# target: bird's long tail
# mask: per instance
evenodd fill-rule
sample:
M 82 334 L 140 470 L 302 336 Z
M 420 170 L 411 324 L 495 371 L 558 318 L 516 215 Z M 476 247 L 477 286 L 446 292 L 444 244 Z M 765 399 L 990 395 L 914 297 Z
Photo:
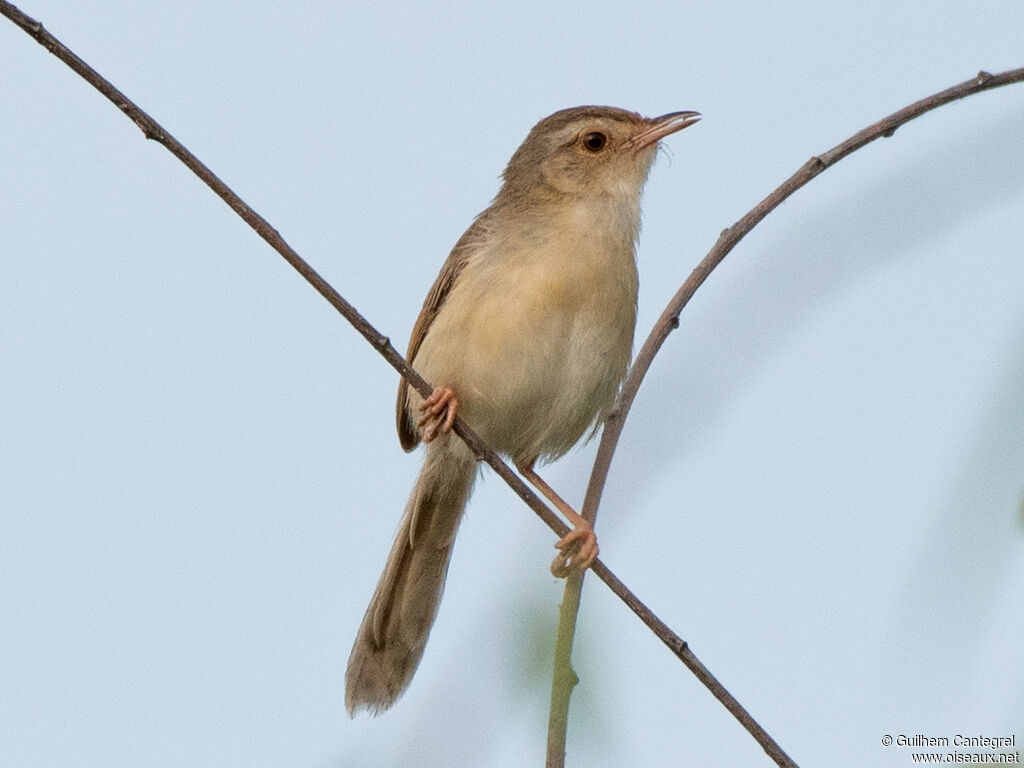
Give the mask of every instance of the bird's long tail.
M 375 714 L 391 707 L 408 685 L 419 663 L 441 599 L 455 536 L 476 476 L 476 462 L 462 441 L 452 435 L 429 444 L 423 467 L 409 500 L 391 552 L 358 632 L 348 663 L 346 678 L 346 708 L 351 715 L 364 708 Z

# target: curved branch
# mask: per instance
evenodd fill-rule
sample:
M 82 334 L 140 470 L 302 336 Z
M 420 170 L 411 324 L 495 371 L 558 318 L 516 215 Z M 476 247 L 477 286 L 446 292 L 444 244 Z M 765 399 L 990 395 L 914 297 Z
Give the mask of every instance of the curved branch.
M 821 173 L 848 155 L 879 138 L 890 137 L 904 124 L 943 105 L 989 89 L 1024 81 L 1024 67 L 996 74 L 981 71 L 973 78 L 920 100 L 863 129 L 824 154 L 812 157 L 794 174 L 733 225 L 722 231 L 717 242 L 692 272 L 667 305 L 634 360 L 615 407 L 605 424 L 583 506 L 582 514 L 593 521 L 607 477 L 608 470 L 626 418 L 642 382 L 654 358 L 670 333 L 678 327 L 680 313 L 700 286 L 736 245 L 765 217 L 795 192 Z
M 655 357 L 670 333 L 678 327 L 680 313 L 704 281 L 746 234 L 791 195 L 818 175 L 848 155 L 879 138 L 892 136 L 899 127 L 931 110 L 979 92 L 1024 80 L 1024 67 L 993 75 L 983 71 L 971 79 L 916 102 L 863 129 L 824 154 L 810 158 L 801 168 L 732 226 L 724 230 L 715 244 L 671 299 L 636 356 L 615 406 L 605 422 L 581 513 L 587 519 L 594 523 L 612 460 L 628 414 L 641 384 Z M 549 717 L 549 765 L 563 765 L 552 758 L 564 752 L 564 731 L 572 686 L 563 683 L 574 678 L 567 670 L 556 668 L 553 678 L 551 713 Z M 556 665 L 570 665 L 571 648 L 583 579 L 566 581 L 557 635 Z M 739 713 L 731 709 L 731 696 L 722 689 L 723 697 L 716 691 L 717 681 L 704 683 L 735 716 L 780 766 L 793 763 L 746 712 Z M 673 633 L 659 638 L 670 648 L 682 641 Z M 680 654 L 680 658 L 699 678 L 699 673 Z

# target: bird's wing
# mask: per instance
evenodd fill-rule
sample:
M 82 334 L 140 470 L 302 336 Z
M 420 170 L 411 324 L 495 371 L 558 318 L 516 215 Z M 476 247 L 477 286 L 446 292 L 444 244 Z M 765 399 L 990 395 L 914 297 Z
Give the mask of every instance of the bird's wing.
M 451 251 L 426 297 L 412 331 L 406 358 L 412 365 L 426 335 L 467 263 L 476 252 L 486 226 L 483 213 L 462 236 Z M 399 383 L 396 406 L 396 423 L 400 444 L 405 451 L 410 451 L 420 443 L 420 435 L 416 425 L 416 419 L 409 406 L 409 386 L 404 376 Z M 437 387 L 445 382 L 430 382 Z

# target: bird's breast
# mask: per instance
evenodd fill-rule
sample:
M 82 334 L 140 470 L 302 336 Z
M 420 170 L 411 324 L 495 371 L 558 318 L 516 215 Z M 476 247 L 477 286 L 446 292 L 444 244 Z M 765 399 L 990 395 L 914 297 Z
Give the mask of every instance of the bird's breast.
M 574 226 L 572 219 L 549 226 L 545 231 L 531 230 L 496 237 L 467 263 L 428 332 L 413 365 L 434 385 L 455 388 L 463 417 L 494 447 L 520 461 L 565 453 L 610 406 L 628 366 L 635 322 L 637 283 L 632 231 L 625 236 L 610 236 L 604 227 Z

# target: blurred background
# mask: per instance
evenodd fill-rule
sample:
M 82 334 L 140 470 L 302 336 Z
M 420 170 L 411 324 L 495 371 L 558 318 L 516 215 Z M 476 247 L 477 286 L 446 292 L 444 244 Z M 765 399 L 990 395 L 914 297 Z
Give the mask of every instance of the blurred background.
M 421 667 L 407 695 L 385 716 L 350 720 L 343 709 L 344 664 L 420 462 L 399 449 L 392 422 L 396 375 L 324 301 L 176 160 L 13 24 L 1 20 L 0 58 L 0 763 L 15 766 L 523 766 L 543 763 L 553 637 L 562 585 L 547 573 L 554 536 L 486 471 L 459 537 L 443 606 Z M 696 295 L 652 368 L 625 430 L 597 521 L 604 561 L 667 622 L 801 766 L 911 765 L 910 749 L 880 745 L 884 735 L 1024 735 L 1024 84 L 947 105 L 853 155 L 797 193 L 741 243 Z M 888 113 L 976 74 L 1024 66 L 1024 17 L 1016 0 L 974 3 L 450 3 L 180 3 L 29 0 L 20 5 L 184 142 L 402 350 L 424 296 L 452 244 L 496 192 L 502 167 L 536 120 L 562 107 L 597 102 L 654 114 L 696 108 L 705 120 L 667 141 L 646 188 L 638 345 L 678 286 L 726 228 L 807 160 Z M 581 613 L 567 765 L 771 765 L 751 738 L 596 579 L 587 580 Z M 570 499 L 582 500 L 596 441 L 547 468 L 545 478 Z

